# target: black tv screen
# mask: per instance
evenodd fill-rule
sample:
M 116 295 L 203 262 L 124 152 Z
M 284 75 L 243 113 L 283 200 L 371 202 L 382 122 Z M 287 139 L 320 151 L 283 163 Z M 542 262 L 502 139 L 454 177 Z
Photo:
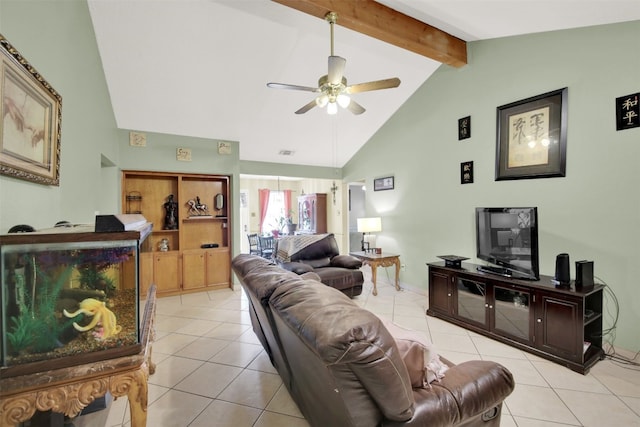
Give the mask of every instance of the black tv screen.
M 492 264 L 497 268 L 490 267 L 481 270 L 516 278 L 534 280 L 539 280 L 538 231 L 537 207 L 526 207 L 524 208 L 476 208 L 476 234 L 477 258 Z

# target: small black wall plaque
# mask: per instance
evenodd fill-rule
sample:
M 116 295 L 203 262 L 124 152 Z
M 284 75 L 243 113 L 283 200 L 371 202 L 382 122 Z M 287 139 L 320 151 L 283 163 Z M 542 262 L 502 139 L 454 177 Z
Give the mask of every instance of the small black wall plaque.
M 461 140 L 466 139 L 471 137 L 471 118 L 472 117 L 468 116 L 458 120 L 458 140 Z
M 639 103 L 640 93 L 636 93 L 625 96 L 616 98 L 616 128 L 618 131 L 637 127 L 640 127 L 640 101 Z
M 467 161 L 469 162 L 465 162 L 461 163 L 461 169 L 460 167 L 461 175 L 461 184 L 465 184 L 472 183 L 474 182 L 473 175 L 473 161 Z

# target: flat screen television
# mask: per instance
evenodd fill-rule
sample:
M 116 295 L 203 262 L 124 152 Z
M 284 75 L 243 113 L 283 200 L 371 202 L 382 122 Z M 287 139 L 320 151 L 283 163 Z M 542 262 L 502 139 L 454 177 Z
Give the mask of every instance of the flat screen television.
M 479 267 L 479 270 L 514 278 L 532 280 L 539 280 L 538 227 L 537 207 L 513 208 L 490 208 L 482 207 L 476 209 L 476 234 L 477 258 L 494 265 Z

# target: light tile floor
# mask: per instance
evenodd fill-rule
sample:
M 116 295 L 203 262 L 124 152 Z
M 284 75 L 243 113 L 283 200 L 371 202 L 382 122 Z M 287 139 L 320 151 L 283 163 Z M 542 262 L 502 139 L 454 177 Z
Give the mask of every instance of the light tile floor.
M 236 290 L 222 290 L 158 299 L 156 319 L 157 338 L 152 351 L 158 370 L 149 380 L 148 426 L 157 427 L 300 427 L 309 425 L 298 410 L 251 329 L 246 298 L 238 285 Z M 640 370 L 619 364 L 607 359 L 596 364 L 586 376 L 522 351 L 510 347 L 442 321 L 425 315 L 427 296 L 405 290 L 397 292 L 382 273 L 378 275 L 378 296 L 371 295 L 370 269 L 363 267 L 366 280 L 363 294 L 353 299 L 361 306 L 404 327 L 424 332 L 436 346 L 440 354 L 456 363 L 473 359 L 495 360 L 510 369 L 516 380 L 516 389 L 504 402 L 501 427 L 615 426 L 620 427 L 640 426 Z M 106 410 L 76 418 L 75 427 L 101 427 L 130 426 L 127 399 L 116 399 Z

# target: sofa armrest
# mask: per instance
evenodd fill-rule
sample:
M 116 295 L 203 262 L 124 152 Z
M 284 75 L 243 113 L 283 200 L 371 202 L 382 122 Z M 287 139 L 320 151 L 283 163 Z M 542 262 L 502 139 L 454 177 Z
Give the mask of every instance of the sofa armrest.
M 309 272 L 313 272 L 313 267 L 307 264 L 299 262 L 285 262 L 278 265 L 284 269 L 295 273 L 299 275 Z
M 490 361 L 474 360 L 451 366 L 442 380 L 432 382 L 428 388 L 413 388 L 415 400 L 415 412 L 413 417 L 409 422 L 401 423 L 387 420 L 382 424 L 386 427 L 406 427 L 430 425 L 442 426 L 461 425 L 499 426 L 502 401 L 513 391 L 515 384 L 512 375 L 503 365 Z
M 350 269 L 359 269 L 362 265 L 362 261 L 357 258 L 350 255 L 335 255 L 331 260 L 331 267 L 340 267 Z

